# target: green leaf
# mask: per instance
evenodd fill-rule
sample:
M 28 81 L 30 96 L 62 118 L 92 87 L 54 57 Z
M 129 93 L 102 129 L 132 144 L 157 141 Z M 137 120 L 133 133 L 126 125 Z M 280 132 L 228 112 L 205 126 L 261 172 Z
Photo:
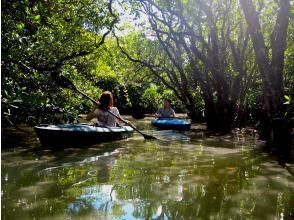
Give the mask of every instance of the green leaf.
M 17 28 L 20 30 L 23 30 L 25 26 L 24 23 L 19 23 L 21 24 L 17 24 Z
M 290 96 L 284 95 L 284 97 L 287 101 L 291 101 L 291 100 Z
M 39 21 L 40 19 L 40 15 L 37 15 L 33 17 L 34 20 Z

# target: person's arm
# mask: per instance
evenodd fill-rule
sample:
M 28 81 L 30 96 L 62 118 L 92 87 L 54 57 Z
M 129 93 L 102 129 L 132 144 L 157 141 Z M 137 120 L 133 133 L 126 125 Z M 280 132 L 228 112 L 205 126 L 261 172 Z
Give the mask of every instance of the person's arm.
M 91 110 L 86 117 L 86 120 L 89 121 L 96 117 L 95 112 L 94 114 L 95 110 L 99 107 L 96 105 L 94 105 Z
M 118 117 L 117 119 L 116 117 L 116 122 L 119 126 L 122 122 L 123 123 L 122 121 L 118 119 L 119 118 L 122 119 L 128 122 L 128 121 L 122 118 L 120 114 L 118 109 L 115 107 L 115 109 L 114 114 Z
M 176 117 L 176 115 L 174 109 L 172 109 L 171 116 L 172 117 Z
M 155 114 L 155 117 L 160 117 L 161 116 L 161 112 L 159 108 Z
M 124 120 L 121 116 L 119 112 L 118 113 L 116 116 L 119 118 Z M 118 123 L 121 123 L 122 121 L 118 119 L 116 119 Z

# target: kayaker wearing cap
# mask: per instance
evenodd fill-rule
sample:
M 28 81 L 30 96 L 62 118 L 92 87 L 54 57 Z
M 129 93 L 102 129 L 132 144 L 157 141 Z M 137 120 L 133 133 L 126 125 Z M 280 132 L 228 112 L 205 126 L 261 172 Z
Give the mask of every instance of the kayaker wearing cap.
M 119 111 L 116 107 L 113 106 L 114 101 L 113 100 L 113 96 L 111 92 L 107 91 L 103 92 L 99 100 L 100 105 L 94 105 L 90 112 L 88 114 L 86 118 L 86 120 L 90 121 L 91 120 L 94 118 L 97 118 L 99 123 L 100 123 L 105 126 L 116 127 L 119 120 L 108 112 L 107 111 L 107 110 L 111 112 L 117 116 L 117 117 L 121 118 Z
M 171 100 L 169 99 L 164 99 L 163 108 L 159 109 L 156 113 L 156 116 L 162 117 L 166 117 L 168 118 L 172 117 L 176 117 L 174 109 L 171 108 Z

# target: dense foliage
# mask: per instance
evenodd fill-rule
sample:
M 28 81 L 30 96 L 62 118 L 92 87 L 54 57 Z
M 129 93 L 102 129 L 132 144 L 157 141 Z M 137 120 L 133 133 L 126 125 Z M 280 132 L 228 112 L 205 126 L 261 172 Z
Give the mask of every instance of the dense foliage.
M 117 48 L 115 42 L 106 38 L 117 21 L 117 16 L 113 13 L 111 2 L 105 1 L 94 2 L 90 1 L 59 1 L 55 2 L 49 1 L 21 1 L 13 2 L 5 1 L 2 6 L 2 100 L 2 116 L 4 124 L 24 121 L 33 124 L 66 120 L 73 121 L 79 113 L 86 113 L 91 103 L 72 93 L 72 91 L 60 89 L 52 79 L 52 75 L 62 74 L 73 80 L 80 89 L 86 91 L 90 96 L 98 98 L 102 90 L 110 90 L 114 92 L 117 103 L 123 113 L 138 112 L 142 114 L 155 111 L 162 96 L 155 85 L 148 85 L 153 79 L 148 80 L 143 84 L 141 80 L 144 76 L 133 79 L 134 75 L 143 75 L 144 71 L 141 67 L 134 65 L 130 61 L 123 57 Z M 157 97 L 156 101 L 151 105 L 153 98 L 154 92 Z
M 156 41 L 151 39 L 153 51 L 140 49 L 134 52 L 124 49 L 123 40 L 121 40 L 121 49 L 130 59 L 147 67 L 167 86 L 174 89 L 179 99 L 186 105 L 191 117 L 197 121 L 197 109 L 199 101 L 193 96 L 193 92 L 199 89 L 204 105 L 208 127 L 213 130 L 228 131 L 234 126 L 242 126 L 249 120 L 248 116 L 259 115 L 255 120 L 262 116 L 270 118 L 264 122 L 270 126 L 272 118 L 283 116 L 285 112 L 281 111 L 283 94 L 284 56 L 286 48 L 287 30 L 291 31 L 291 23 L 288 29 L 290 5 L 288 1 L 281 1 L 277 3 L 269 1 L 259 1 L 255 4 L 251 1 L 232 1 L 227 0 L 211 1 L 164 1 L 139 0 L 141 1 L 129 1 L 136 6 L 132 12 L 137 16 L 146 17 L 149 21 L 144 29 L 149 29 Z M 286 80 L 288 85 L 293 79 L 293 75 Z M 290 35 L 289 46 L 292 40 Z M 261 33 L 255 37 L 256 32 Z M 244 15 L 238 12 L 244 11 Z M 257 108 L 257 113 L 255 107 L 260 104 Z
M 3 122 L 11 123 L 25 121 L 33 124 L 66 120 L 73 121 L 79 114 L 88 112 L 91 103 L 70 91 L 58 87 L 54 82 L 53 78 L 61 74 L 69 78 L 82 90 L 97 99 L 103 90 L 110 90 L 114 93 L 117 105 L 123 114 L 131 114 L 137 118 L 143 117 L 143 113 L 154 113 L 165 97 L 171 98 L 177 111 L 187 112 L 194 121 L 206 120 L 210 130 L 229 132 L 234 126 L 243 126 L 249 123 L 256 124 L 259 120 L 265 140 L 269 138 L 274 118 L 284 118 L 290 121 L 293 117 L 293 20 L 289 18 L 294 6 L 287 0 L 274 1 L 268 0 L 255 1 L 249 0 L 190 0 L 186 1 L 178 0 L 121 0 L 113 1 L 99 0 L 51 1 L 47 0 L 39 1 L 21 0 L 23 1 L 3 1 L 2 6 L 2 114 Z

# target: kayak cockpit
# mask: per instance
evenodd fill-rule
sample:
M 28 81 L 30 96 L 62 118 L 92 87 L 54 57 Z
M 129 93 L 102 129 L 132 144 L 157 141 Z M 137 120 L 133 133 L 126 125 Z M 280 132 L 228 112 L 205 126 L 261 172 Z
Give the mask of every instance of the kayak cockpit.
M 190 119 L 174 118 L 158 118 L 151 121 L 151 124 L 159 129 L 168 130 L 177 130 L 186 131 L 190 130 L 191 124 L 191 123 Z

